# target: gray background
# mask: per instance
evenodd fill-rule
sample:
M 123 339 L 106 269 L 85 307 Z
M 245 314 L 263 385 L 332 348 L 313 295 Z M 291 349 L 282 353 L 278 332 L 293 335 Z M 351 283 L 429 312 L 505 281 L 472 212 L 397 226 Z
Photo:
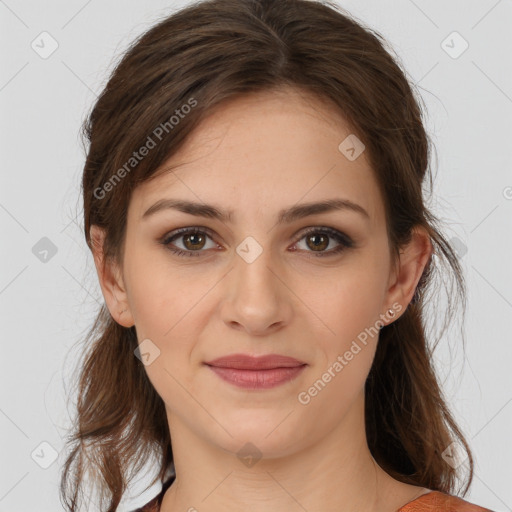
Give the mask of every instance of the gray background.
M 95 310 L 103 300 L 92 261 L 81 232 L 80 175 L 85 158 L 77 135 L 81 122 L 104 85 L 109 73 L 127 44 L 161 17 L 189 2 L 88 0 L 44 1 L 0 0 L 1 67 L 0 72 L 1 150 L 0 223 L 2 233 L 0 304 L 3 331 L 1 369 L 0 420 L 1 437 L 0 512 L 62 510 L 57 491 L 64 454 L 62 450 L 69 419 L 66 403 L 68 380 L 78 353 L 74 346 L 93 322 Z M 427 127 L 437 148 L 434 212 L 447 223 L 449 239 L 453 237 L 462 256 L 469 289 L 465 352 L 455 330 L 442 341 L 435 356 L 447 400 L 474 451 L 476 466 L 473 486 L 466 499 L 498 511 L 512 510 L 512 444 L 511 321 L 512 315 L 512 183 L 511 160 L 512 78 L 510 53 L 512 49 L 512 4 L 510 0 L 453 1 L 399 0 L 339 2 L 362 21 L 385 36 L 400 57 L 412 81 L 417 82 L 428 109 Z M 129 510 L 148 501 L 159 490 L 158 485 L 135 497 L 149 480 L 149 473 L 132 489 L 121 510 Z M 459 55 L 466 40 L 469 47 Z M 53 44 L 59 47 L 48 56 Z

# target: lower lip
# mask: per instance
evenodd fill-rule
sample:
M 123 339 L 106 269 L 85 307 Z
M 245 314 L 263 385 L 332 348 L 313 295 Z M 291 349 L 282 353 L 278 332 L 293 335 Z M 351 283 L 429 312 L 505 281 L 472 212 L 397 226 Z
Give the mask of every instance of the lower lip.
M 243 370 L 239 369 L 209 366 L 209 368 L 217 374 L 222 379 L 241 388 L 250 389 L 269 389 L 285 383 L 297 377 L 304 369 L 307 365 L 303 365 L 295 367 L 285 367 L 262 370 Z

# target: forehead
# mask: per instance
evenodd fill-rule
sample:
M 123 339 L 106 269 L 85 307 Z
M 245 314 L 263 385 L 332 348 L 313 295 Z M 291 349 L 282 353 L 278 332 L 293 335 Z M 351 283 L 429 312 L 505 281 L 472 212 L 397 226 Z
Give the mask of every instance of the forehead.
M 133 193 L 129 213 L 133 220 L 140 220 L 147 209 L 159 199 L 170 198 L 222 205 L 223 209 L 232 210 L 235 222 L 244 216 L 253 219 L 255 215 L 271 215 L 284 207 L 303 202 L 330 199 L 337 197 L 348 199 L 363 206 L 368 212 L 374 225 L 383 214 L 383 206 L 375 176 L 367 161 L 364 151 L 354 160 L 349 160 L 339 148 L 341 143 L 354 135 L 351 128 L 341 115 L 326 103 L 309 94 L 293 90 L 284 90 L 246 95 L 217 106 L 203 122 L 192 132 L 184 145 L 157 170 L 157 177 L 138 186 Z

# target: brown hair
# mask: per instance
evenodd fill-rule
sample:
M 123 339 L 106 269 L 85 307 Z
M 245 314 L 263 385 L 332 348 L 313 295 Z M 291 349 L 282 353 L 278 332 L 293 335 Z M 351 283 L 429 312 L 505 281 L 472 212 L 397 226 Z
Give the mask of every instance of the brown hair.
M 400 481 L 445 492 L 453 492 L 458 471 L 442 459 L 443 451 L 456 440 L 468 455 L 469 477 L 463 495 L 468 491 L 473 475 L 473 461 L 469 447 L 446 404 L 433 367 L 432 354 L 438 342 L 428 345 L 426 305 L 438 300 L 436 281 L 442 266 L 447 268 L 451 283 L 442 332 L 454 316 L 457 297 L 465 307 L 466 289 L 458 257 L 440 231 L 438 221 L 425 204 L 423 185 L 433 188 L 430 166 L 431 143 L 423 125 L 421 104 L 397 58 L 391 56 L 383 37 L 350 16 L 334 3 L 305 0 L 208 0 L 190 5 L 159 22 L 132 44 L 116 67 L 82 128 L 89 147 L 83 174 L 84 234 L 91 250 L 90 228 L 93 224 L 105 229 L 104 258 L 121 264 L 123 257 L 126 216 L 132 190 L 140 183 L 156 177 L 164 161 L 176 152 L 201 121 L 224 101 L 252 92 L 293 88 L 334 105 L 363 143 L 383 195 L 390 246 L 396 257 L 401 246 L 410 240 L 412 227 L 421 226 L 428 230 L 434 249 L 409 306 L 400 318 L 381 330 L 375 358 L 365 386 L 367 439 L 372 456 L 389 474 Z M 115 511 L 131 479 L 155 453 L 159 458 L 157 478 L 162 481 L 173 460 L 170 436 L 163 401 L 150 383 L 142 363 L 134 355 L 137 343 L 135 327 L 127 328 L 115 322 L 104 304 L 85 340 L 84 360 L 77 380 L 78 394 L 75 429 L 67 442 L 72 448 L 63 467 L 60 491 L 68 511 L 79 510 L 79 495 L 88 471 L 109 505 L 104 510 Z M 135 158 L 132 153 L 145 145 L 151 148 L 143 158 Z

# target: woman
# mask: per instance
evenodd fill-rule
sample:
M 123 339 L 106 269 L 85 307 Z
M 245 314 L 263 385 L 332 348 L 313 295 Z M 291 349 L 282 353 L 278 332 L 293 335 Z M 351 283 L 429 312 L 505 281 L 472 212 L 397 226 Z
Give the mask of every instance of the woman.
M 468 445 L 442 397 L 425 332 L 427 294 L 442 263 L 447 263 L 462 300 L 466 289 L 456 256 L 424 202 L 422 185 L 430 178 L 429 141 L 421 119 L 421 110 L 403 71 L 383 47 L 383 38 L 358 24 L 334 4 L 303 0 L 213 0 L 192 5 L 166 18 L 142 36 L 118 64 L 85 125 L 89 148 L 83 176 L 85 237 L 94 259 L 105 302 L 90 333 L 91 344 L 80 376 L 76 431 L 62 477 L 61 492 L 68 511 L 77 511 L 87 471 L 100 493 L 101 510 L 116 511 L 132 478 L 156 453 L 162 492 L 139 510 L 167 512 L 182 510 L 305 510 L 346 511 L 485 510 L 455 495 L 455 479 L 467 468 L 466 494 L 473 476 L 473 459 Z

